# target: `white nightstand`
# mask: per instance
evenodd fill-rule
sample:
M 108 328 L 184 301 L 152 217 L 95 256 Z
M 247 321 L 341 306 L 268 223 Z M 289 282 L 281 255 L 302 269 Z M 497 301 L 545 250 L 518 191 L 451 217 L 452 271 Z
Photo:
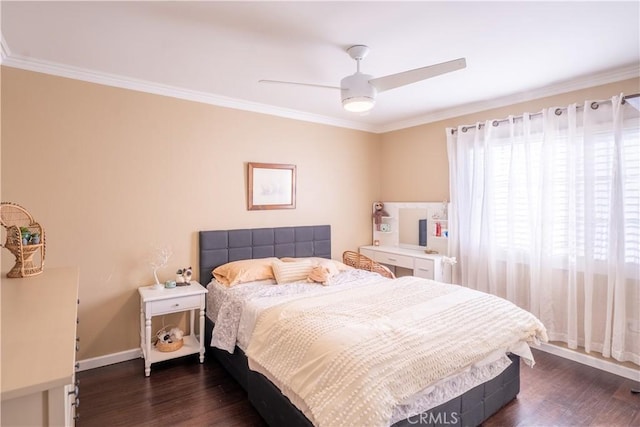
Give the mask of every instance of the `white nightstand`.
M 208 291 L 196 281 L 191 281 L 189 285 L 166 289 L 155 290 L 150 286 L 138 288 L 140 296 L 140 330 L 142 354 L 145 360 L 145 376 L 149 376 L 152 363 L 196 353 L 200 353 L 200 363 L 204 362 L 204 345 L 205 295 Z M 184 344 L 179 350 L 171 352 L 161 352 L 155 349 L 151 344 L 153 337 L 151 327 L 151 320 L 153 316 L 184 311 L 190 311 L 190 335 L 183 336 Z M 196 337 L 194 328 L 195 310 L 199 310 L 199 326 L 200 340 Z

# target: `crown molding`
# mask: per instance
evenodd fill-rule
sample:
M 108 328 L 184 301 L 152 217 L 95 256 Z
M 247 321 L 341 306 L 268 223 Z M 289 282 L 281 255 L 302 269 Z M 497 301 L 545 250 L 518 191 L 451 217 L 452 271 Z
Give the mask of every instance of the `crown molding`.
M 325 116 L 253 102 L 188 89 L 91 70 L 17 55 L 8 55 L 1 64 L 10 67 L 93 83 L 181 99 L 212 105 L 282 117 L 292 119 L 346 128 L 375 133 L 376 129 L 374 126 L 362 123 L 337 119 Z M 3 42 L 3 53 L 6 45 Z
M 6 41 L 3 36 L 0 36 L 0 64 L 4 65 L 8 57 L 10 57 L 11 53 L 8 45 Z
M 381 126 L 377 133 L 384 133 L 412 127 L 483 111 L 556 95 L 624 80 L 640 77 L 640 65 L 634 64 L 596 74 L 576 78 L 524 92 L 484 101 L 477 102 L 438 111 L 422 116 Z
M 0 64 L 11 67 L 109 86 L 181 99 L 212 105 L 316 123 L 380 134 L 417 126 L 523 102 L 637 77 L 640 76 L 640 65 L 636 64 L 592 75 L 585 76 L 524 92 L 493 99 L 441 110 L 406 120 L 380 125 L 374 125 L 340 119 L 248 101 L 147 81 L 116 75 L 86 69 L 12 54 L 3 36 L 0 40 Z

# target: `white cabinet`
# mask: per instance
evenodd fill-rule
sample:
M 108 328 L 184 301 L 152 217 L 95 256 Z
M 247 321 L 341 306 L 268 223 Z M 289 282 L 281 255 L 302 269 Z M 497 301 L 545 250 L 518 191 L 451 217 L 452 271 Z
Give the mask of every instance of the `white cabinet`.
M 372 259 L 377 262 L 393 267 L 400 267 L 412 270 L 414 276 L 440 281 L 444 280 L 443 269 L 443 256 L 436 254 L 427 254 L 420 250 L 386 246 L 364 246 L 359 248 L 360 253 Z
M 413 268 L 414 276 L 430 279 L 435 279 L 436 275 L 435 264 L 436 266 L 436 261 L 432 259 L 428 259 L 416 258 L 414 261 L 414 266 Z M 442 271 L 438 271 L 438 281 L 442 281 L 441 272 Z M 437 264 L 441 264 L 440 260 Z
M 2 381 L 1 426 L 74 426 L 74 413 L 78 398 L 75 383 L 76 333 L 79 277 L 77 268 L 48 268 L 40 275 L 24 278 L 2 278 L 2 349 L 1 353 Z

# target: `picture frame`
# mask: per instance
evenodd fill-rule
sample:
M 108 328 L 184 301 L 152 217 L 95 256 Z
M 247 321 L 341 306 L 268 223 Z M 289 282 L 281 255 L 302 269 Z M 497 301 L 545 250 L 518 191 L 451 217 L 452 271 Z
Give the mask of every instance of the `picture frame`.
M 254 210 L 296 209 L 296 165 L 290 164 L 262 163 L 249 162 L 247 169 L 247 210 Z

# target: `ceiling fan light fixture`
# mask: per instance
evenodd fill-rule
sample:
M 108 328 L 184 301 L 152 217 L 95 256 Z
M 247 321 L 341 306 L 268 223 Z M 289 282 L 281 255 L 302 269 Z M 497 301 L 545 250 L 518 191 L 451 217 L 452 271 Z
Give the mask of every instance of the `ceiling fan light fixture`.
M 375 106 L 376 88 L 368 82 L 372 76 L 358 72 L 346 77 L 341 80 L 341 97 L 343 107 L 346 111 L 360 113 L 369 111 Z
M 359 113 L 370 111 L 375 105 L 375 101 L 373 98 L 365 96 L 361 96 L 359 97 L 354 97 L 346 99 L 343 99 L 342 103 L 344 109 L 350 112 Z

